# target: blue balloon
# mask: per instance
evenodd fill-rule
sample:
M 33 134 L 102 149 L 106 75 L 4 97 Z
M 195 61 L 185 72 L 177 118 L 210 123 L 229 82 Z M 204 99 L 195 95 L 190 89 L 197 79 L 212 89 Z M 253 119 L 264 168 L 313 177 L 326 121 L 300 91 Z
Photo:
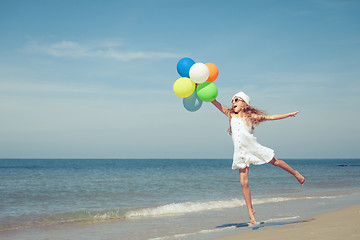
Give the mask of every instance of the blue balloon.
M 191 111 L 189 112 L 194 112 L 198 110 L 199 110 L 202 105 L 203 101 L 198 97 L 196 91 L 194 91 L 194 93 L 190 96 L 186 98 L 183 98 L 183 104 L 186 110 Z
M 189 79 L 189 72 L 192 65 L 195 64 L 195 61 L 189 58 L 181 58 L 177 64 L 177 71 L 181 77 L 188 77 Z

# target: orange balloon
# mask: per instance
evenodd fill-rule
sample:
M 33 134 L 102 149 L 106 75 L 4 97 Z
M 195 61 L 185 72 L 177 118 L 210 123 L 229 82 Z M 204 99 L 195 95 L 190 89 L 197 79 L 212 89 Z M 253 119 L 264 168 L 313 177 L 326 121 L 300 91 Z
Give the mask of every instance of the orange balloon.
M 209 71 L 209 73 L 210 73 L 208 78 L 207 81 L 212 82 L 214 82 L 218 76 L 219 72 L 219 71 L 216 65 L 212 63 L 208 63 L 204 64 L 208 67 Z

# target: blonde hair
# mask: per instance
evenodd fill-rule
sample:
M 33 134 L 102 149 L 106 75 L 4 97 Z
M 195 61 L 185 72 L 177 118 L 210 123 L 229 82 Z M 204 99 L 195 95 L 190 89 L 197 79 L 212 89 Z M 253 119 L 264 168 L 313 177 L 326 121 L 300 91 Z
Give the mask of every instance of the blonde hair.
M 254 125 L 258 125 L 262 122 L 266 120 L 265 119 L 266 112 L 258 109 L 247 104 L 246 105 L 244 108 L 241 108 L 240 112 L 244 113 L 244 117 L 248 125 L 251 126 L 252 131 L 254 131 Z M 230 124 L 232 114 L 235 114 L 235 112 L 233 108 L 230 108 L 226 113 L 226 114 L 229 118 L 229 122 Z M 230 135 L 232 134 L 231 125 L 231 123 L 228 131 Z M 254 119 L 253 114 L 261 116 L 259 118 L 255 118 Z

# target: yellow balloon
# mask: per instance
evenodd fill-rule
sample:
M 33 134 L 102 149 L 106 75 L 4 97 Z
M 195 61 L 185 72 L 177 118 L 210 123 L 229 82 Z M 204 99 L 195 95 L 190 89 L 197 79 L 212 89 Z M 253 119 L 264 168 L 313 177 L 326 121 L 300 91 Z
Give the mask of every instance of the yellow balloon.
M 195 89 L 195 84 L 191 79 L 186 77 L 183 77 L 176 80 L 173 86 L 173 90 L 176 95 L 182 98 L 185 98 L 191 96 Z

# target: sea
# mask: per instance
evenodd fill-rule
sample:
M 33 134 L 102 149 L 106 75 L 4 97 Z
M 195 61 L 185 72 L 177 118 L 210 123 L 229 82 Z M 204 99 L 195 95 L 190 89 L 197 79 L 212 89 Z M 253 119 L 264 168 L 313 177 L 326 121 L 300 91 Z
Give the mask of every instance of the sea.
M 150 239 L 154 240 L 171 239 L 212 239 L 241 232 L 278 227 L 295 222 L 304 221 L 314 215 L 339 209 L 354 204 L 360 204 L 360 159 L 284 159 L 287 163 L 306 177 L 306 182 L 302 187 L 293 176 L 277 167 L 267 164 L 250 167 L 249 182 L 258 225 L 249 224 L 247 209 L 243 198 L 238 171 L 231 169 L 232 159 L 0 159 L 0 239 L 37 239 L 100 239 Z

